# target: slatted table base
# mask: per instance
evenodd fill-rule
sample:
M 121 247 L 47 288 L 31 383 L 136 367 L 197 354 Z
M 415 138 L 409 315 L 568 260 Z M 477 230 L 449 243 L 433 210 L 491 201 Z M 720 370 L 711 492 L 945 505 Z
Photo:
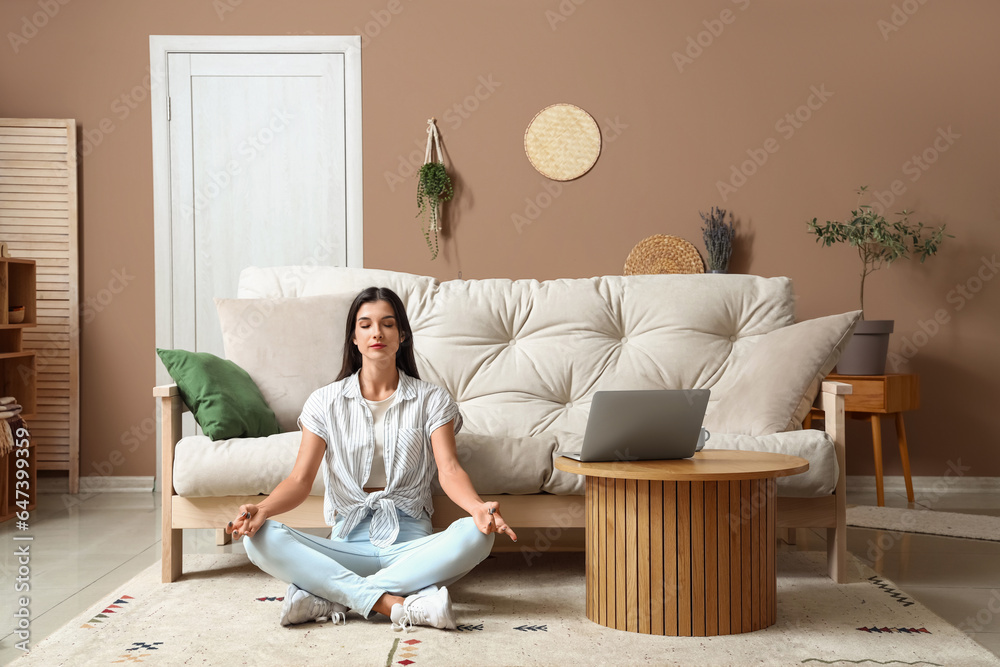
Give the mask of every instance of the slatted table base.
M 649 634 L 680 636 L 710 636 L 742 633 L 765 628 L 776 623 L 775 514 L 776 479 L 772 478 L 735 481 L 675 482 L 587 477 L 586 558 L 587 617 L 596 623 L 616 629 Z

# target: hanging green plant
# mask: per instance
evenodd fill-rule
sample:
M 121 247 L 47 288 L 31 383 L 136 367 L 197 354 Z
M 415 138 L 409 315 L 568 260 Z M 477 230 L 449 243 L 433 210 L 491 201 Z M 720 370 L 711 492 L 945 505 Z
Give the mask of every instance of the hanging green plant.
M 439 162 L 430 162 L 422 165 L 419 172 L 417 193 L 418 217 L 424 218 L 425 224 L 422 228 L 428 247 L 432 254 L 432 261 L 438 254 L 438 237 L 440 209 L 441 203 L 450 200 L 453 196 L 453 186 L 450 178 L 443 163 Z
M 440 137 L 433 118 L 428 120 L 428 137 L 425 155 L 425 162 L 419 170 L 417 194 L 418 216 L 425 221 L 422 230 L 433 260 L 438 256 L 438 233 L 440 229 L 440 208 L 442 203 L 452 199 L 454 192 L 452 182 L 446 170 L 440 145 Z M 435 148 L 437 153 L 437 161 L 432 156 Z

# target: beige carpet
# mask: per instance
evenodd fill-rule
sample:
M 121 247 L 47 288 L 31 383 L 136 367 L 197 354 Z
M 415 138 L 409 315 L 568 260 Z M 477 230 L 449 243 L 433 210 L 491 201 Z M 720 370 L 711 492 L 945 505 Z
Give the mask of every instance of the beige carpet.
M 851 526 L 903 532 L 929 534 L 979 540 L 1000 541 L 1000 517 L 984 515 L 953 513 L 914 509 L 868 506 L 856 506 L 847 508 L 847 524 Z
M 311 623 L 284 629 L 277 623 L 286 586 L 260 572 L 241 555 L 186 555 L 184 579 L 171 585 L 159 584 L 160 565 L 152 566 L 16 661 L 15 665 L 104 665 L 142 662 L 155 665 L 416 665 L 589 665 L 593 664 L 718 665 L 868 664 L 987 665 L 1000 662 L 964 634 L 852 559 L 849 584 L 837 586 L 824 576 L 825 556 L 817 552 L 780 552 L 778 560 L 778 623 L 767 630 L 742 635 L 708 638 L 655 637 L 612 630 L 592 623 L 584 615 L 584 556 L 580 553 L 550 553 L 528 565 L 519 554 L 502 554 L 488 559 L 472 574 L 452 587 L 460 631 L 419 628 L 410 633 L 394 633 L 387 620 L 371 622 L 349 613 L 346 626 Z

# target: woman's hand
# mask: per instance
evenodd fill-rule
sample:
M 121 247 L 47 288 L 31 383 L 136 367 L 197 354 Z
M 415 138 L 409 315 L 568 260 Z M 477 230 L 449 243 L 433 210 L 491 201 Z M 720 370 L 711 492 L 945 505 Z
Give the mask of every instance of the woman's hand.
M 237 539 L 244 535 L 252 537 L 257 532 L 267 519 L 267 513 L 266 509 L 259 507 L 255 504 L 244 504 L 239 507 L 237 518 L 233 521 L 229 522 L 225 530 L 227 533 L 232 535 L 233 539 Z
M 485 534 L 496 533 L 506 534 L 516 543 L 517 537 L 507 524 L 498 510 L 499 505 L 496 501 L 485 502 L 478 496 L 467 474 L 458 460 L 454 431 L 455 419 L 432 431 L 431 441 L 441 487 L 452 501 L 471 515 L 480 531 Z
M 499 503 L 494 501 L 484 503 L 475 510 L 474 519 L 481 532 L 485 534 L 495 533 L 504 534 L 511 538 L 515 542 L 518 540 L 516 534 L 505 521 L 499 511 Z

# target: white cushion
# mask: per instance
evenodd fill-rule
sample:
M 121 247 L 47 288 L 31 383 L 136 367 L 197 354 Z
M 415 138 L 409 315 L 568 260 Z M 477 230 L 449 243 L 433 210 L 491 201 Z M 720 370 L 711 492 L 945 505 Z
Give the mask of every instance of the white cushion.
M 203 435 L 182 438 L 175 448 L 174 487 L 178 495 L 189 497 L 268 494 L 292 471 L 302 436 L 296 432 L 278 434 L 264 438 L 234 439 L 213 442 Z M 552 463 L 555 453 L 562 451 L 579 451 L 583 437 L 570 433 L 548 434 L 539 437 L 507 438 L 470 434 L 463 431 L 456 436 L 459 458 L 479 494 L 526 494 L 544 492 L 561 495 L 584 495 L 585 477 L 554 469 Z M 810 462 L 809 472 L 778 479 L 778 491 L 780 496 L 815 497 L 831 494 L 836 483 L 838 468 L 832 444 L 824 431 L 805 430 L 758 437 L 728 434 L 713 434 L 708 448 L 764 451 L 801 456 Z M 323 496 L 323 476 L 317 475 L 309 495 Z M 442 495 L 439 483 L 435 479 L 432 493 Z
M 269 494 L 293 469 L 301 439 L 301 432 L 279 433 L 263 438 L 239 438 L 215 441 L 201 435 L 182 438 L 175 446 L 173 484 L 177 495 L 189 497 L 209 497 L 235 495 Z M 324 486 L 322 476 L 317 475 L 309 495 L 324 495 Z
M 221 326 L 226 357 L 249 373 L 274 413 L 283 432 L 298 431 L 297 421 L 306 400 L 313 391 L 334 381 L 342 368 L 347 315 L 356 293 L 349 293 L 296 298 L 232 299 L 215 299 Z
M 300 446 L 301 432 L 293 432 L 258 438 L 212 441 L 203 435 L 182 438 L 176 445 L 174 463 L 174 486 L 178 495 L 189 497 L 268 494 L 291 472 Z M 558 444 L 556 435 L 548 434 L 537 437 L 505 438 L 462 432 L 456 435 L 458 457 L 479 494 L 529 494 L 541 492 L 552 474 L 552 458 Z M 317 474 L 310 495 L 323 495 L 323 477 Z M 575 480 L 570 480 L 562 491 L 583 494 L 583 486 L 576 490 Z M 432 493 L 443 495 L 439 483 L 435 478 Z
M 540 492 L 551 472 L 552 454 L 557 446 L 557 438 L 551 434 L 534 437 L 502 437 L 468 433 L 464 431 L 456 435 L 456 447 L 459 461 L 479 494 L 531 494 Z M 439 480 L 435 478 L 431 491 L 436 495 L 444 495 Z
M 839 473 L 835 450 L 832 440 L 823 430 L 808 429 L 758 436 L 740 434 L 713 433 L 705 448 L 779 453 L 800 457 L 809 461 L 809 470 L 803 473 L 777 478 L 778 495 L 785 497 L 818 497 L 828 495 L 834 492 Z
M 705 416 L 704 426 L 712 432 L 741 433 L 752 435 L 766 435 L 792 429 L 799 429 L 819 390 L 821 382 L 834 367 L 862 312 L 853 312 L 813 319 L 775 330 L 759 337 L 750 353 L 712 389 L 719 397 Z

